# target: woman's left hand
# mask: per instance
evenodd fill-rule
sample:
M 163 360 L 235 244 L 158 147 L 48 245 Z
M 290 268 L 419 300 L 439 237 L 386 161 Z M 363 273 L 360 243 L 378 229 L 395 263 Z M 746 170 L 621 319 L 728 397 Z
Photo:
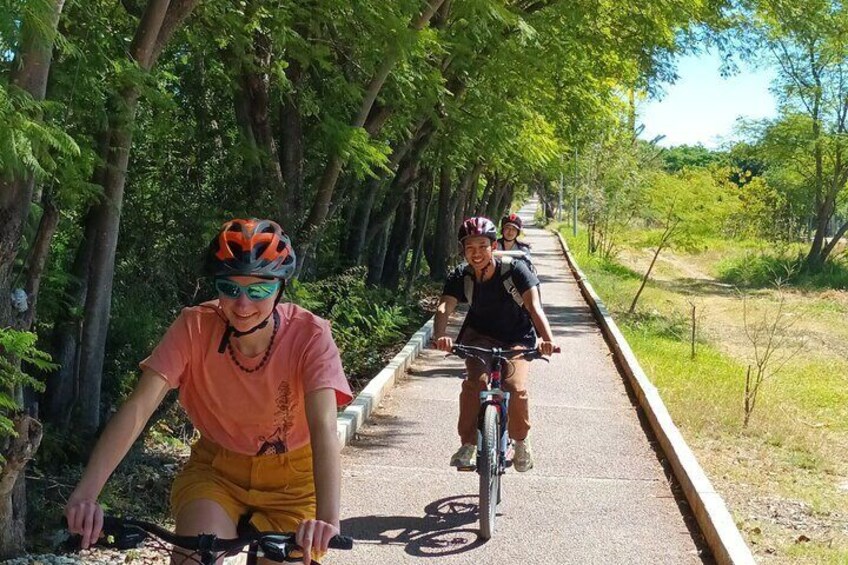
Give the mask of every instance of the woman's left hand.
M 331 538 L 332 538 L 340 533 L 339 528 L 330 523 L 319 520 L 306 520 L 299 525 L 296 534 L 296 542 L 303 550 L 303 565 L 310 565 L 312 558 L 312 552 L 323 554 L 327 552 Z

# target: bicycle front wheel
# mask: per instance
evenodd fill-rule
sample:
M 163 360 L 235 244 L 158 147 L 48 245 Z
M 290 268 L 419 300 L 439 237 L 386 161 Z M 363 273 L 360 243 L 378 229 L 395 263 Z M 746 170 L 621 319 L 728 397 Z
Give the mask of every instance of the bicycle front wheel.
M 499 423 L 500 415 L 496 405 L 487 405 L 485 409 L 482 436 L 482 448 L 478 465 L 479 472 L 480 528 L 480 537 L 486 540 L 491 539 L 495 526 L 496 510 L 499 497 L 500 474 L 498 468 Z

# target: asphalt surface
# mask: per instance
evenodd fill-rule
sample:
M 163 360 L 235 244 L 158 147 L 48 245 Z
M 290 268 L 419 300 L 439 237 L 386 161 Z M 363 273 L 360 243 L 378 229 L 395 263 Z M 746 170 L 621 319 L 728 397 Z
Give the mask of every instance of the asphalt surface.
M 358 540 L 353 551 L 332 552 L 326 562 L 351 564 L 402 563 L 474 564 L 708 564 L 697 527 L 675 489 L 634 404 L 570 272 L 554 235 L 533 227 L 525 230 L 542 283 L 542 298 L 557 341 L 564 351 L 548 364 L 538 360 L 532 364 L 529 389 L 535 468 L 522 474 L 509 469 L 503 479 L 504 497 L 491 541 L 478 540 L 478 474 L 458 472 L 447 465 L 459 442 L 456 430 L 462 361 L 431 349 L 422 354 L 404 379 L 391 392 L 371 420 L 343 452 L 342 531 Z M 462 315 L 453 320 L 452 329 L 456 333 Z M 526 221 L 531 219 L 530 208 L 521 211 Z

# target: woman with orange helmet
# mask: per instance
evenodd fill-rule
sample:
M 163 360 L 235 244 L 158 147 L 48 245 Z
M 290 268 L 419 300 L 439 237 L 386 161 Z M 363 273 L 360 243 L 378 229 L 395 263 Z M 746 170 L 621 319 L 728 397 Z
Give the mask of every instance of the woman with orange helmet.
M 327 550 L 330 538 L 339 533 L 340 461 L 336 428 L 337 408 L 353 399 L 328 322 L 291 303 L 280 303 L 287 282 L 295 272 L 296 258 L 290 240 L 277 223 L 270 220 L 235 219 L 224 224 L 209 245 L 206 265 L 219 298 L 182 311 L 150 356 L 141 362 L 142 375 L 135 390 L 107 425 L 65 510 L 70 532 L 81 534 L 83 548 L 98 538 L 104 516 L 96 498 L 169 389 L 178 389 L 180 402 L 201 436 L 192 446 L 190 458 L 173 483 L 170 501 L 178 535 L 211 533 L 223 538 L 235 538 L 238 521 L 246 516 L 261 531 L 296 531 L 298 544 L 313 551 L 304 552 L 304 563 Z

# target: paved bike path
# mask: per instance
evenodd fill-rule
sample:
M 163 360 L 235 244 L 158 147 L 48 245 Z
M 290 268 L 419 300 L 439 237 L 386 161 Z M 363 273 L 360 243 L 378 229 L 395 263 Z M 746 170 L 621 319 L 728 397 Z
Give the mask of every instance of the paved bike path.
M 533 361 L 529 386 L 535 469 L 521 475 L 510 468 L 503 478 L 504 500 L 500 506 L 492 540 L 478 541 L 478 475 L 454 471 L 447 463 L 459 444 L 456 428 L 462 361 L 431 349 L 425 351 L 351 444 L 342 451 L 342 531 L 358 540 L 353 552 L 335 552 L 329 562 L 351 564 L 397 563 L 480 564 L 688 564 L 712 562 L 702 554 L 697 528 L 674 492 L 633 402 L 569 270 L 555 236 L 538 228 L 525 230 L 542 283 L 542 299 L 556 338 L 564 351 L 549 363 Z M 531 218 L 530 209 L 522 210 L 525 222 Z M 460 316 L 450 325 L 456 333 Z

